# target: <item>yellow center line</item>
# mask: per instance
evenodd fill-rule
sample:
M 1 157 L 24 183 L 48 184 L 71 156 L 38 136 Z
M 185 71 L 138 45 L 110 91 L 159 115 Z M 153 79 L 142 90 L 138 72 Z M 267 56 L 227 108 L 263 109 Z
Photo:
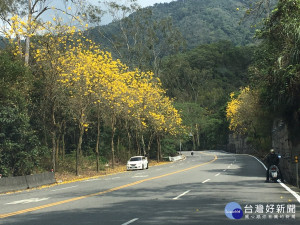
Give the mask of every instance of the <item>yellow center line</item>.
M 183 172 L 202 166 L 209 164 L 217 160 L 218 159 L 216 155 L 214 155 L 214 159 L 205 163 L 199 164 L 195 166 L 169 173 L 154 177 L 141 180 L 135 182 L 120 186 L 116 187 L 103 191 L 78 197 L 72 198 L 65 200 L 52 203 L 26 209 L 18 211 L 5 214 L 0 214 L 0 218 L 5 218 L 21 214 L 38 210 L 55 206 L 75 201 L 83 199 L 90 197 L 101 195 L 115 191 L 128 187 L 129 187 L 145 182 L 161 178 L 175 174 Z

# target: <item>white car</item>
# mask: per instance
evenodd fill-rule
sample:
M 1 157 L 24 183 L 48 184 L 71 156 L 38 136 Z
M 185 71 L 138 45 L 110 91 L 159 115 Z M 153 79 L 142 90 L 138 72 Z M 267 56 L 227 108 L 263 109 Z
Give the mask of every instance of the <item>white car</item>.
M 140 169 L 144 170 L 145 168 L 148 169 L 148 161 L 147 157 L 143 156 L 135 156 L 131 157 L 127 163 L 127 170 L 135 170 Z

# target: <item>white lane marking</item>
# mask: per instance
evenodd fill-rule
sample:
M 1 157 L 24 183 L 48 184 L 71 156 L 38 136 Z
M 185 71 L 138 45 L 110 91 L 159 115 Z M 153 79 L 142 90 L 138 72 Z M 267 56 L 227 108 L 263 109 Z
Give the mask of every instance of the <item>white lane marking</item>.
M 138 218 L 135 218 L 127 222 L 122 224 L 123 225 L 127 225 L 132 223 L 138 220 Z
M 100 180 L 102 179 L 98 178 L 96 179 L 92 179 L 81 181 L 82 182 L 88 182 Z
M 297 193 L 292 190 L 287 186 L 279 180 L 277 180 L 280 184 L 282 187 L 283 187 L 295 197 L 300 204 L 300 197 Z
M 134 175 L 143 175 L 147 172 L 139 172 L 141 173 L 137 173 Z
M 133 178 L 139 178 L 148 177 L 150 175 L 137 175 L 135 176 L 131 177 Z
M 204 181 L 201 183 L 205 183 L 209 181 L 211 179 L 208 179 Z
M 292 190 L 279 180 L 277 180 L 283 188 L 284 188 L 297 199 L 297 200 L 300 204 L 300 197 L 297 193 Z M 264 164 L 264 163 L 259 160 L 259 159 L 254 156 L 250 155 L 247 155 L 252 157 L 254 158 L 263 165 L 263 166 L 267 171 L 267 168 Z
M 38 202 L 47 200 L 50 198 L 32 198 L 30 199 L 26 199 L 12 202 L 8 203 L 5 204 L 25 204 L 34 202 Z
M 264 163 L 254 156 L 250 155 L 247 155 L 253 157 L 254 158 L 259 162 L 260 162 L 263 167 L 267 170 L 267 168 Z
M 221 174 L 219 173 L 214 176 L 219 176 Z
M 67 189 L 78 187 L 78 185 L 74 186 L 72 186 L 58 189 L 52 190 L 50 191 L 54 191 L 53 192 Z
M 187 191 L 181 194 L 174 198 L 172 199 L 176 200 L 186 194 L 190 192 L 190 190 Z
M 113 178 L 108 178 L 104 179 L 105 181 L 109 180 L 120 179 L 122 177 L 111 177 Z
M 230 168 L 231 166 L 230 165 L 226 168 Z
M 227 169 L 222 170 L 225 172 L 226 170 Z

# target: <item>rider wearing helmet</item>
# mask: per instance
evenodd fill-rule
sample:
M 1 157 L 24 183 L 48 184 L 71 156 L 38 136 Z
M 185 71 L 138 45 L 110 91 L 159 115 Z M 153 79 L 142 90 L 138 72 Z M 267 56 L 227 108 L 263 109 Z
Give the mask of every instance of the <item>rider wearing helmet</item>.
M 279 172 L 281 179 L 282 183 L 283 181 L 283 177 L 281 171 L 279 167 L 279 158 L 277 154 L 276 155 L 274 149 L 270 149 L 270 155 L 269 153 L 266 159 L 267 168 L 266 177 L 266 182 L 270 181 L 269 180 L 269 169 L 271 165 L 275 165 L 279 168 Z

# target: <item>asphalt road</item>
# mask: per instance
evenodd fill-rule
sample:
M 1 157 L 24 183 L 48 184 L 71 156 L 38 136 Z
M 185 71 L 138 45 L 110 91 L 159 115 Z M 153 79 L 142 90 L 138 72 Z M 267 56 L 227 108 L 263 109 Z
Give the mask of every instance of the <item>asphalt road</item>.
M 197 152 L 192 157 L 188 152 L 184 152 L 186 159 L 181 161 L 154 167 L 150 166 L 148 170 L 138 171 L 133 171 L 77 182 L 54 186 L 50 188 L 40 189 L 5 195 L 0 195 L 0 224 L 13 225 L 81 225 L 90 224 L 113 225 L 135 225 L 154 224 L 161 225 L 178 224 L 182 225 L 189 224 L 231 224 L 235 223 L 246 224 L 300 224 L 300 194 L 288 192 L 280 183 L 265 183 L 265 170 L 262 164 L 255 158 L 247 155 L 239 155 L 231 154 L 220 151 L 207 151 L 203 153 Z M 231 209 L 227 204 L 234 202 L 239 204 L 244 215 L 240 220 L 229 219 L 225 214 L 225 209 Z

